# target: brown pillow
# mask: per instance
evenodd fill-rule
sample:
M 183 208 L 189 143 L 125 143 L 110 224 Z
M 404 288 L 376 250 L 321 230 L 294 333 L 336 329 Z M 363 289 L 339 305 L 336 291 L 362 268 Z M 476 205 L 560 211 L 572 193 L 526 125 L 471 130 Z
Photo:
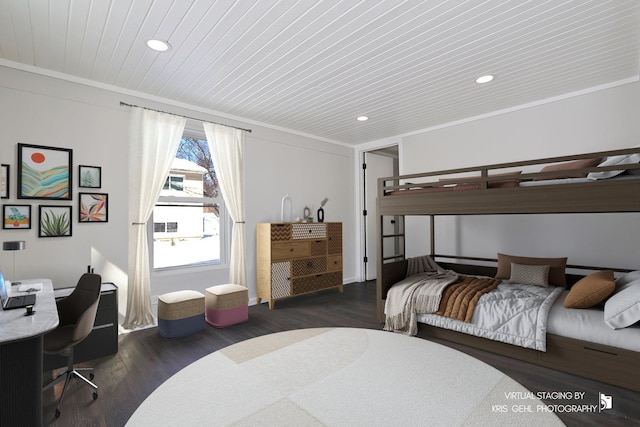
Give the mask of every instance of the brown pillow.
M 509 279 L 511 275 L 511 263 L 526 265 L 550 265 L 549 277 L 548 280 L 550 285 L 566 287 L 566 282 L 565 271 L 567 258 L 545 258 L 523 257 L 497 253 L 498 262 L 498 266 L 496 275 L 496 279 Z
M 572 286 L 564 302 L 564 307 L 579 309 L 592 307 L 603 301 L 612 294 L 615 289 L 614 272 L 609 270 L 593 273 L 581 279 Z
M 533 178 L 536 181 L 554 179 L 577 178 L 583 178 L 588 176 L 588 172 L 571 172 L 572 170 L 585 168 L 598 166 L 602 158 L 596 158 L 594 159 L 586 159 L 550 165 L 542 168 L 539 172 L 568 171 L 564 174 L 537 178 Z
M 498 188 L 517 187 L 519 183 L 519 179 L 515 179 L 511 180 L 497 181 L 488 182 L 488 188 Z M 498 177 L 503 176 L 507 177 L 510 176 L 515 176 L 519 175 L 523 172 L 522 171 L 516 171 L 512 172 L 495 174 L 489 174 L 490 177 Z
M 496 181 L 492 181 L 487 183 L 487 188 L 494 188 L 517 187 L 519 182 L 519 179 L 510 179 L 512 180 Z M 481 185 L 479 181 L 478 183 L 459 183 L 455 185 L 454 189 L 462 190 L 475 189 L 480 189 Z M 520 170 L 506 173 L 492 174 L 487 175 L 490 177 L 507 177 L 520 175 L 523 172 Z M 440 178 L 439 181 L 442 182 L 460 181 L 466 178 L 480 178 L 480 176 L 474 176 L 472 177 L 444 178 Z

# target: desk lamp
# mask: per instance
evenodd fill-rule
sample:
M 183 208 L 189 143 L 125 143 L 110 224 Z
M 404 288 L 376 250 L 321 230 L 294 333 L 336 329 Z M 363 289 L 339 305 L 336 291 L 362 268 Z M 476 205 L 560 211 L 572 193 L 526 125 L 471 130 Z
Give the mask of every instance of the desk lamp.
M 26 241 L 7 241 L 3 243 L 3 251 L 13 251 L 13 269 L 11 279 L 15 281 L 15 251 L 22 250 L 26 249 Z M 13 282 L 12 280 L 12 285 L 17 285 L 21 282 Z

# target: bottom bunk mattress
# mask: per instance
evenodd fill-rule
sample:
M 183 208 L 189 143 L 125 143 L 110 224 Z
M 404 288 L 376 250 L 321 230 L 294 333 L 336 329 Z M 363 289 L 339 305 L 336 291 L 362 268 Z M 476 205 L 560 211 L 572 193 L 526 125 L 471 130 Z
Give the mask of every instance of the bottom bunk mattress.
M 552 306 L 548 317 L 547 332 L 550 334 L 608 346 L 640 352 L 640 323 L 621 329 L 613 329 L 604 322 L 604 311 L 602 306 L 583 309 L 564 308 L 563 303 L 569 291 L 565 289 Z
M 523 347 L 546 352 L 546 337 L 549 312 L 554 303 L 563 292 L 563 288 L 510 283 L 504 280 L 493 290 L 481 296 L 477 303 L 470 322 L 463 321 L 434 314 L 417 314 L 417 322 L 452 330 Z

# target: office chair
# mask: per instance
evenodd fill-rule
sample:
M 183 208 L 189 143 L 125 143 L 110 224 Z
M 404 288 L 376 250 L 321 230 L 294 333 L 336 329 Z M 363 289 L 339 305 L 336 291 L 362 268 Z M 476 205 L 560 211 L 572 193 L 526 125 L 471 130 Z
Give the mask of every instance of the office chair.
M 80 379 L 94 389 L 93 396 L 94 401 L 98 397 L 96 385 L 79 373 L 83 371 L 89 371 L 91 381 L 94 377 L 92 368 L 74 368 L 74 347 L 88 336 L 92 330 L 94 324 L 98 306 L 101 288 L 101 275 L 86 273 L 81 276 L 74 291 L 67 297 L 56 301 L 59 319 L 58 327 L 44 335 L 43 346 L 44 352 L 48 354 L 60 354 L 67 357 L 67 370 L 45 386 L 43 390 L 47 390 L 64 379 L 65 384 L 56 409 L 55 418 L 60 417 L 60 408 L 66 391 L 71 381 L 75 377 Z

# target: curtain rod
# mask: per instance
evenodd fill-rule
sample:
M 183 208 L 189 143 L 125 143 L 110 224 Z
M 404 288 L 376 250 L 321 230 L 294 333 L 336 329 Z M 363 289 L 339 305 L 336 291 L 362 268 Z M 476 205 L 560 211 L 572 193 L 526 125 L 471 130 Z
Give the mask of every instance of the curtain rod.
M 126 103 L 121 101 L 120 104 L 122 106 L 135 107 L 144 109 L 161 113 L 168 114 L 172 115 L 202 122 L 208 122 L 210 121 L 205 120 L 191 117 L 159 110 Z M 214 124 L 225 126 L 244 131 L 250 133 L 253 131 L 252 130 L 230 125 L 219 123 L 214 122 L 210 122 Z

